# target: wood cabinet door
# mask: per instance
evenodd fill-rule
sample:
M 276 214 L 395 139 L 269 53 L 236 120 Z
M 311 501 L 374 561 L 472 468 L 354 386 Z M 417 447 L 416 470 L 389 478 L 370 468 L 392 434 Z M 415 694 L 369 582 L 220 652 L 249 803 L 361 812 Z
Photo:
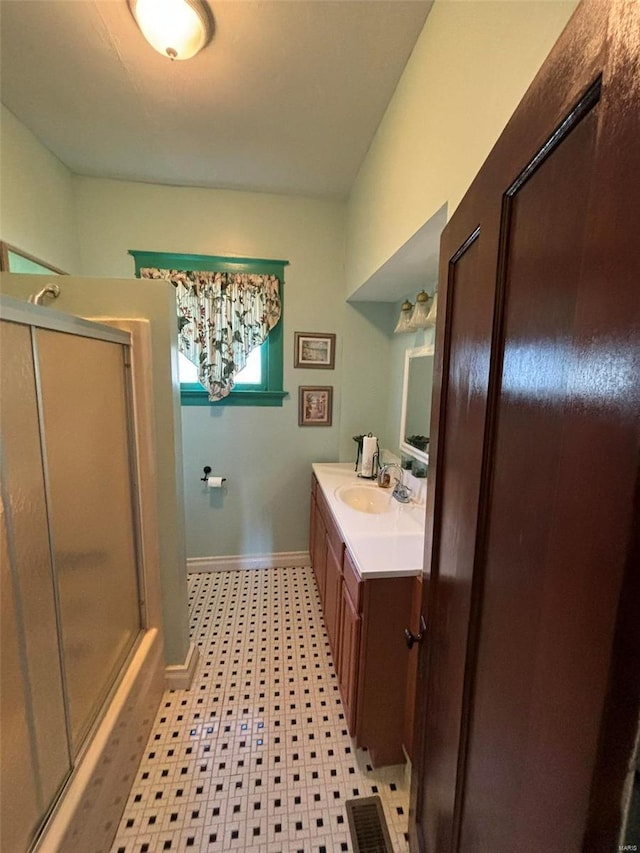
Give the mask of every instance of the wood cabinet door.
M 312 499 L 313 515 L 313 544 L 312 563 L 315 576 L 321 601 L 324 607 L 325 595 L 326 570 L 327 550 L 327 542 L 326 531 L 321 513 L 318 509 L 315 499 Z
M 640 3 L 582 3 L 443 233 L 432 430 L 424 610 L 429 629 L 421 651 L 417 738 L 420 749 L 414 771 L 412 845 L 432 853 L 569 853 L 616 850 L 622 823 L 622 795 L 640 710 L 640 638 L 634 613 L 640 580 L 638 445 L 640 430 L 640 265 L 636 234 L 640 215 L 640 84 L 639 63 Z
M 338 671 L 340 667 L 340 650 L 339 637 L 342 576 L 342 554 L 337 555 L 334 550 L 331 541 L 327 538 L 324 614 L 325 623 L 333 655 L 334 663 Z
M 315 547 L 316 516 L 317 512 L 317 506 L 315 496 L 315 483 L 312 483 L 312 490 L 310 500 L 309 534 L 309 550 L 310 558 L 313 564 L 313 559 Z
M 345 710 L 345 715 L 349 732 L 353 738 L 356 733 L 356 705 L 358 674 L 358 666 L 360 651 L 361 619 L 350 597 L 347 587 L 342 584 L 340 601 L 341 607 L 341 640 L 340 644 L 341 648 L 339 679 L 342 699 Z

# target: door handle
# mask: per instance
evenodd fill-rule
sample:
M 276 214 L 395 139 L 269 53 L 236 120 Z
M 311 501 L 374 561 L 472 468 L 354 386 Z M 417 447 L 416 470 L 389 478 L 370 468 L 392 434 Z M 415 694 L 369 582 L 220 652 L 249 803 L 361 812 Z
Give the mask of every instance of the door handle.
M 420 621 L 420 633 L 415 635 L 407 628 L 404 629 L 404 636 L 408 649 L 412 649 L 414 643 L 419 643 L 423 640 L 426 630 L 426 624 L 423 616 L 421 614 Z

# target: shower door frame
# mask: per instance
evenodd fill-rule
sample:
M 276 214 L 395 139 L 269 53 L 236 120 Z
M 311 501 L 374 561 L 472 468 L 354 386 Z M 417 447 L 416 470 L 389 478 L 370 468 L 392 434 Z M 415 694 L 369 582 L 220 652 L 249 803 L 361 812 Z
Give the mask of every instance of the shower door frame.
M 60 798 L 74 770 L 81 762 L 128 667 L 149 627 L 145 596 L 144 550 L 142 540 L 142 519 L 139 495 L 138 452 L 136 437 L 131 353 L 133 341 L 129 332 L 38 305 L 34 305 L 5 295 L 0 295 L 0 320 L 14 323 L 29 327 L 34 370 L 45 505 L 47 509 L 47 530 L 56 619 L 56 630 L 60 659 L 66 731 L 71 767 L 41 824 L 43 828 Z M 122 346 L 126 417 L 127 449 L 131 503 L 130 509 L 132 524 L 138 618 L 138 630 L 112 681 L 105 690 L 100 706 L 88 722 L 77 749 L 73 751 L 62 636 L 62 628 L 51 512 L 50 481 L 48 466 L 37 336 L 39 329 L 88 338 Z M 26 655 L 26 648 L 21 648 L 21 655 Z M 7 525 L 13 524 L 8 516 Z

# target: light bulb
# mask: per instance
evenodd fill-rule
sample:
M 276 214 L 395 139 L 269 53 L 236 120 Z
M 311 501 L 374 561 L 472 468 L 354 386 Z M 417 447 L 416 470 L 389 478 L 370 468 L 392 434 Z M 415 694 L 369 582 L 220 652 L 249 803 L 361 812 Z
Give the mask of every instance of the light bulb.
M 210 21 L 206 9 L 200 0 L 129 0 L 130 9 L 142 33 L 154 49 L 173 60 L 185 60 L 192 57 L 207 44 L 211 37 Z

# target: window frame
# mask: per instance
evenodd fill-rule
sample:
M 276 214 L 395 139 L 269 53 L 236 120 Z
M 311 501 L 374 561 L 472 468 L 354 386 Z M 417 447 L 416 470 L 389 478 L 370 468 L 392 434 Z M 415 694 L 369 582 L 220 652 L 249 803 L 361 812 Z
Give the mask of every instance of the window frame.
M 279 321 L 270 331 L 266 340 L 261 346 L 261 383 L 259 387 L 252 385 L 237 385 L 225 399 L 210 401 L 206 390 L 198 383 L 180 383 L 181 406 L 282 406 L 282 400 L 289 394 L 283 387 L 283 329 L 284 307 L 284 268 L 290 263 L 285 260 L 238 258 L 219 256 L 128 250 L 135 260 L 135 276 L 140 279 L 140 269 L 149 267 L 187 271 L 229 272 L 264 275 L 276 275 L 280 281 L 281 316 Z

